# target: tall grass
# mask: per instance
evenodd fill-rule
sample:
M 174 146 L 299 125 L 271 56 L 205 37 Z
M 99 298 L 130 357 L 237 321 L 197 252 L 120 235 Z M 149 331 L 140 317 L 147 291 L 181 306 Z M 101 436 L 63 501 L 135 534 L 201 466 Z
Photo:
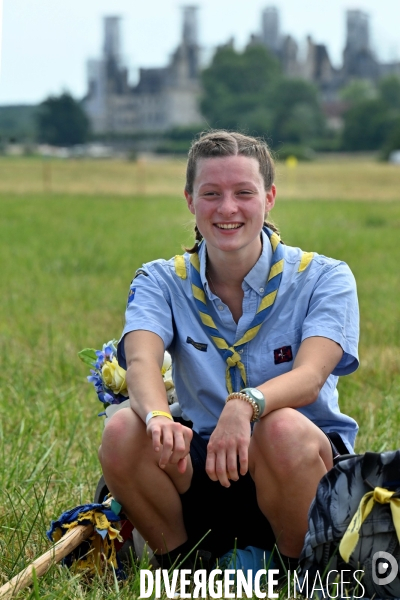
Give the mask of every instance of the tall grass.
M 123 314 L 130 281 L 136 268 L 143 262 L 180 253 L 183 244 L 190 243 L 192 222 L 184 202 L 177 196 L 78 195 L 46 192 L 1 195 L 0 246 L 0 326 L 2 365 L 0 372 L 0 583 L 4 582 L 49 547 L 44 534 L 50 521 L 66 509 L 92 499 L 100 471 L 96 454 L 101 437 L 102 421 L 96 416 L 100 406 L 86 380 L 86 370 L 77 357 L 77 351 L 86 346 L 100 347 L 104 341 L 119 335 L 123 325 Z M 398 446 L 400 386 L 399 251 L 400 202 L 341 202 L 342 198 L 328 202 L 297 200 L 278 203 L 273 215 L 287 243 L 343 259 L 349 263 L 357 279 L 361 311 L 361 367 L 356 373 L 340 380 L 341 409 L 357 419 L 361 427 L 357 445 L 357 451 L 390 449 Z M 138 594 L 137 579 L 132 575 L 126 587 L 118 592 L 112 574 L 95 580 L 95 585 L 56 566 L 37 583 L 36 589 L 19 593 L 21 598 L 135 598 Z

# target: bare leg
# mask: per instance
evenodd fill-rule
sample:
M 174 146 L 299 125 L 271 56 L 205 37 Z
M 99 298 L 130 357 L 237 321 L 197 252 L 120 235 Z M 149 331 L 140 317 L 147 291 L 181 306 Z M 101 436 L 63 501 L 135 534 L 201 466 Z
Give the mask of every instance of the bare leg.
M 175 549 L 187 540 L 187 536 L 183 521 L 182 510 L 179 494 L 185 492 L 190 486 L 192 474 L 192 465 L 189 457 L 187 470 L 183 475 L 178 472 L 176 466 L 170 464 L 165 470 L 158 467 L 158 455 L 154 452 L 143 421 L 128 407 L 117 412 L 106 426 L 99 454 L 100 460 L 107 485 L 113 495 L 121 504 L 130 521 L 135 526 L 154 552 L 162 554 Z
M 255 427 L 249 450 L 249 460 L 250 472 L 256 484 L 258 505 L 272 526 L 280 553 L 290 557 L 298 557 L 302 549 L 308 525 L 307 518 L 309 508 L 321 478 L 333 465 L 331 447 L 329 441 L 323 432 L 299 412 L 288 407 L 274 411 L 262 419 Z

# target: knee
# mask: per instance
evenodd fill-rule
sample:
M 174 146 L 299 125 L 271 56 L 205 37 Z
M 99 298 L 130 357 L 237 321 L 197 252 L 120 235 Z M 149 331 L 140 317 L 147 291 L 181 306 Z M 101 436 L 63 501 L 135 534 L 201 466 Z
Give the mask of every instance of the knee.
M 284 408 L 272 412 L 261 420 L 254 429 L 253 437 L 257 455 L 256 460 L 264 459 L 268 465 L 269 470 L 286 478 L 300 469 L 311 467 L 315 462 L 320 460 L 319 451 L 319 440 L 314 436 L 307 419 L 292 408 Z
M 139 417 L 130 409 L 125 408 L 115 413 L 105 427 L 102 438 L 102 443 L 99 450 L 99 457 L 104 473 L 110 470 L 117 475 L 118 472 L 125 473 L 127 466 L 135 462 L 136 457 L 145 444 L 146 434 L 145 426 Z

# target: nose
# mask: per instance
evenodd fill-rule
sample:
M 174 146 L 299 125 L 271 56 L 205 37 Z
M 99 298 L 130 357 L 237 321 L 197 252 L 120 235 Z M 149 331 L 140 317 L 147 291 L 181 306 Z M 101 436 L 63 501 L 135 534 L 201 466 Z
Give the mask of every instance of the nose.
M 230 216 L 238 211 L 237 201 L 233 193 L 229 192 L 225 192 L 222 197 L 218 207 L 218 212 L 222 215 Z

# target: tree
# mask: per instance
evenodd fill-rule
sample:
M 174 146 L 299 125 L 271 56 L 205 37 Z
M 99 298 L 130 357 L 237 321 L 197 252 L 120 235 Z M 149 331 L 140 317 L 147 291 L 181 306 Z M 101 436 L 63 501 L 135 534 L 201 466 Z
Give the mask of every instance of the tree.
M 386 138 L 383 146 L 381 155 L 383 159 L 387 160 L 392 152 L 396 150 L 400 150 L 400 116 L 392 122 L 392 126 L 390 132 Z
M 355 105 L 366 100 L 376 99 L 377 95 L 377 91 L 374 85 L 370 80 L 364 79 L 355 79 L 343 88 L 341 89 L 340 94 L 340 98 L 344 101 L 350 105 Z
M 69 93 L 65 92 L 58 97 L 51 96 L 41 103 L 37 115 L 37 120 L 38 138 L 40 142 L 46 143 L 57 146 L 69 146 L 86 142 L 89 135 L 89 121 L 80 103 L 75 100 Z
M 386 103 L 389 108 L 394 110 L 400 113 L 400 78 L 396 76 L 392 75 L 384 78 L 379 82 L 379 89 L 382 100 Z
M 400 79 L 395 76 L 387 76 L 380 81 L 375 91 L 375 98 L 371 99 L 371 95 L 354 95 L 352 104 L 344 116 L 343 143 L 343 149 L 352 151 L 369 150 L 381 150 L 386 157 L 390 151 L 395 148 L 398 143 L 398 130 L 400 118 Z
M 300 144 L 306 144 L 321 135 L 324 129 L 324 119 L 320 105 L 317 89 L 310 83 L 301 79 L 283 79 L 276 86 L 272 100 L 272 104 L 274 111 L 271 134 L 275 143 L 284 142 L 288 142 Z
M 344 150 L 356 151 L 377 150 L 382 146 L 389 133 L 392 119 L 389 117 L 386 103 L 380 98 L 375 100 L 365 100 L 351 107 L 344 115 L 343 146 Z
M 274 146 L 283 141 L 298 144 L 308 143 L 322 133 L 324 126 L 324 119 L 320 106 L 317 89 L 311 83 L 298 79 L 287 79 L 283 77 L 279 64 L 273 55 L 264 47 L 260 45 L 248 46 L 242 53 L 237 52 L 230 46 L 220 48 L 216 53 L 211 65 L 203 72 L 203 82 L 204 94 L 201 106 L 202 111 L 210 126 L 231 129 L 239 129 L 247 133 L 266 136 Z
M 229 46 L 222 47 L 217 50 L 210 66 L 204 70 L 202 77 L 204 92 L 201 104 L 202 111 L 210 126 L 231 129 L 257 130 L 259 134 L 268 133 L 272 120 L 270 101 L 274 87 L 281 77 L 281 73 L 279 63 L 267 49 L 260 45 L 248 46 L 242 53 L 237 52 L 233 47 Z

